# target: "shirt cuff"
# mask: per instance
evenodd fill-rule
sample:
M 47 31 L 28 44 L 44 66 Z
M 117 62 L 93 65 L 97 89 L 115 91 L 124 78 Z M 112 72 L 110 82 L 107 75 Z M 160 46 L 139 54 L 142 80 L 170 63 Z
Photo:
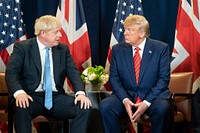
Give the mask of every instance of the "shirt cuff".
M 20 90 L 16 91 L 13 95 L 15 99 L 19 94 L 26 93 L 24 90 Z
M 145 100 L 143 102 L 147 104 L 148 108 L 151 104 L 151 103 Z
M 75 97 L 80 94 L 85 95 L 85 92 L 83 91 L 79 91 L 75 93 Z
M 122 102 L 124 105 L 125 100 L 129 100 L 129 98 L 124 98 Z

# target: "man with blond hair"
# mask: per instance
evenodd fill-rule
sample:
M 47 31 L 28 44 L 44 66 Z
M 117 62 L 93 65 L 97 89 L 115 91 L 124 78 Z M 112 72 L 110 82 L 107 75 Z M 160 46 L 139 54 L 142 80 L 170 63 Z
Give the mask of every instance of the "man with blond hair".
M 14 124 L 16 133 L 31 133 L 31 120 L 39 115 L 61 119 L 65 120 L 72 119 L 70 123 L 70 133 L 87 133 L 87 127 L 88 119 L 91 109 L 91 102 L 85 95 L 84 85 L 81 78 L 79 73 L 71 56 L 68 46 L 60 43 L 59 41 L 62 35 L 60 34 L 61 25 L 60 21 L 55 17 L 50 15 L 46 15 L 41 17 L 35 21 L 35 33 L 36 37 L 24 41 L 18 42 L 14 45 L 14 50 L 9 61 L 6 69 L 6 73 L 5 77 L 7 85 L 9 90 L 9 94 L 15 99 L 14 110 Z M 63 87 L 66 76 L 69 79 L 74 89 L 75 97 L 66 95 Z

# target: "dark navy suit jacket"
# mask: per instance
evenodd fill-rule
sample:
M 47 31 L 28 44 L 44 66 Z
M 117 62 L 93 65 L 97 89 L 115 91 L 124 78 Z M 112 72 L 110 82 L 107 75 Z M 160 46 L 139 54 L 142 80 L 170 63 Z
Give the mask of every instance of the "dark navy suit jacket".
M 125 98 L 129 98 L 130 99 L 134 102 L 135 101 L 137 96 L 141 96 L 139 97 L 143 100 L 146 100 L 151 103 L 157 97 L 168 99 L 170 98 L 171 94 L 168 88 L 168 84 L 170 79 L 170 59 L 169 46 L 165 43 L 148 38 L 147 38 L 143 53 L 140 71 L 139 82 L 137 86 L 136 84 L 134 72 L 133 55 L 132 46 L 128 44 L 123 42 L 119 44 L 113 46 L 112 51 L 111 63 L 110 68 L 110 85 L 113 91 L 113 95 L 114 93 L 121 101 Z
M 22 89 L 23 90 L 29 94 L 34 93 L 39 84 L 41 80 L 41 74 L 42 70 L 40 56 L 38 45 L 35 37 L 31 39 L 20 42 L 17 42 L 14 46 L 14 50 L 11 57 L 7 67 L 6 74 L 6 80 L 11 96 L 18 90 Z M 80 77 L 80 74 L 76 67 L 74 62 L 70 54 L 70 52 L 68 46 L 63 44 L 59 44 L 58 46 L 52 47 L 53 70 L 56 87 L 59 93 L 65 93 L 63 87 L 66 76 L 67 76 L 73 86 L 74 92 L 80 91 L 84 91 L 84 85 Z

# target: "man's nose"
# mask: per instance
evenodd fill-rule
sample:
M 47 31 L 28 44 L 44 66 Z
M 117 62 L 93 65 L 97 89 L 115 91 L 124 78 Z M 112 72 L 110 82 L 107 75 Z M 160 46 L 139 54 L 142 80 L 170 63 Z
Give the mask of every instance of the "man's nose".
M 59 37 L 62 37 L 62 35 L 60 31 L 59 32 Z

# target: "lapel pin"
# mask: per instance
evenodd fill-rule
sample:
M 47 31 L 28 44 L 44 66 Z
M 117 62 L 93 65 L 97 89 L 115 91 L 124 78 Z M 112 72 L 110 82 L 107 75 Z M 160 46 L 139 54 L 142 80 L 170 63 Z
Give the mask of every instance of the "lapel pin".
M 149 53 L 150 54 L 153 52 L 150 50 Z

